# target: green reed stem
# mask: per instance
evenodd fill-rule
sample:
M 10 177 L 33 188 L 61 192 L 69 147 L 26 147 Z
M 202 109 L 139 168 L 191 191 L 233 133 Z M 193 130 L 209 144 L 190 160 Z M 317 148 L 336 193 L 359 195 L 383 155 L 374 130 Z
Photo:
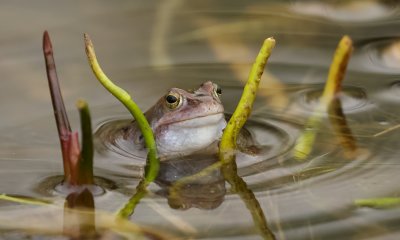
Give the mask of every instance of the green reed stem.
M 83 100 L 79 100 L 76 104 L 80 114 L 81 129 L 82 135 L 82 147 L 80 159 L 79 164 L 79 172 L 78 176 L 79 184 L 93 184 L 93 157 L 94 153 L 93 148 L 93 143 L 92 130 L 90 113 L 87 102 Z
M 147 192 L 146 188 L 148 184 L 146 181 L 142 180 L 138 185 L 136 188 L 136 193 L 130 198 L 128 202 L 123 208 L 118 211 L 117 216 L 117 217 L 125 219 L 132 215 L 137 205 L 140 201 L 147 193 Z
M 146 182 L 150 182 L 154 181 L 157 176 L 159 169 L 159 160 L 158 158 L 156 144 L 152 130 L 148 122 L 143 113 L 127 92 L 113 83 L 106 75 L 101 68 L 97 60 L 92 42 L 88 34 L 84 34 L 85 48 L 89 63 L 95 75 L 102 85 L 124 105 L 129 111 L 136 120 L 141 131 L 143 135 L 146 147 L 148 150 L 147 162 L 145 172 L 145 178 Z
M 223 133 L 219 147 L 219 157 L 220 163 L 223 163 L 222 171 L 225 178 L 232 187 L 233 191 L 239 194 L 242 199 L 251 213 L 254 222 L 261 235 L 265 239 L 276 239 L 270 230 L 269 230 L 265 216 L 257 200 L 251 190 L 248 189 L 246 183 L 237 174 L 236 164 L 234 160 L 236 147 L 237 137 L 241 129 L 247 120 L 251 113 L 260 81 L 266 64 L 275 45 L 275 40 L 272 38 L 267 38 L 264 42 L 254 63 L 251 70 L 240 100 Z
M 80 146 L 75 143 L 76 139 L 71 129 L 60 89 L 60 85 L 57 74 L 56 67 L 51 40 L 49 35 L 46 30 L 43 34 L 43 50 L 45 61 L 46 70 L 54 114 L 62 153 L 64 173 L 64 180 L 70 184 L 74 184 L 76 183 L 74 178 L 76 169 L 73 169 L 74 164 L 78 159 L 75 158 L 75 155 L 71 155 L 72 152 L 79 152 L 79 149 L 73 149 L 73 147 Z
M 230 162 L 234 159 L 234 151 L 236 148 L 236 142 L 237 136 L 249 116 L 250 115 L 260 81 L 266 64 L 271 52 L 275 45 L 275 41 L 272 37 L 264 40 L 263 44 L 249 74 L 248 80 L 245 86 L 240 100 L 227 126 L 224 131 L 219 148 L 219 162 L 212 164 L 196 174 L 179 179 L 171 188 L 171 195 L 175 195 L 182 185 L 188 182 L 206 175 L 222 167 L 223 164 Z
M 182 178 L 175 182 L 170 191 L 171 197 L 175 197 L 183 185 L 193 180 L 206 176 L 212 172 L 222 167 L 222 171 L 225 178 L 232 187 L 232 191 L 237 193 L 242 199 L 252 215 L 254 223 L 261 235 L 265 239 L 275 239 L 273 233 L 269 230 L 265 216 L 259 203 L 252 191 L 248 189 L 246 183 L 237 175 L 236 168 L 236 164 L 234 160 L 235 156 L 236 144 L 238 134 L 250 115 L 252 110 L 253 104 L 255 100 L 257 91 L 265 66 L 275 45 L 275 41 L 272 37 L 264 40 L 263 44 L 258 54 L 250 72 L 247 82 L 245 86 L 240 100 L 224 131 L 219 147 L 219 161 L 207 167 L 201 171 L 193 175 Z
M 247 120 L 252 110 L 253 104 L 255 100 L 258 87 L 266 64 L 271 52 L 275 45 L 275 41 L 272 37 L 264 40 L 263 44 L 258 54 L 250 72 L 247 82 L 245 86 L 240 100 L 223 133 L 219 147 L 219 159 L 224 163 L 232 161 L 234 158 L 237 137 L 241 129 Z

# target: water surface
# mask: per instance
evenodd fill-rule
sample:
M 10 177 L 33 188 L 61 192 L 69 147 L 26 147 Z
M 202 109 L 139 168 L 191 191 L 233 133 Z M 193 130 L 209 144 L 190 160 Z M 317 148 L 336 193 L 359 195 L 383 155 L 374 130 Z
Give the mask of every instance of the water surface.
M 247 126 L 259 143 L 266 149 L 262 155 L 251 157 L 237 157 L 238 174 L 247 184 L 247 190 L 242 195 L 234 193 L 219 171 L 186 186 L 178 199 L 168 198 L 167 181 L 160 180 L 149 187 L 151 193 L 141 201 L 129 221 L 157 230 L 186 238 L 205 239 L 261 239 L 260 228 L 253 220 L 248 204 L 255 206 L 249 191 L 253 193 L 267 221 L 267 226 L 277 239 L 399 239 L 399 208 L 383 209 L 360 208 L 354 205 L 355 198 L 399 197 L 398 139 L 399 135 L 400 73 L 399 6 L 397 1 L 252 1 L 121 1 L 117 4 L 106 1 L 78 1 L 58 2 L 41 0 L 20 2 L 3 1 L 0 6 L 0 70 L 2 77 L 0 92 L 0 193 L 52 200 L 58 205 L 59 209 L 0 202 L 0 224 L 4 238 L 16 239 L 35 234 L 40 238 L 62 237 L 64 196 L 54 189 L 61 179 L 62 163 L 48 90 L 41 47 L 41 35 L 46 28 L 51 34 L 62 91 L 73 128 L 79 130 L 79 120 L 74 103 L 79 98 L 85 98 L 91 106 L 95 131 L 108 122 L 129 119 L 127 111 L 97 83 L 87 63 L 83 47 L 83 32 L 89 33 L 95 45 L 98 57 L 104 69 L 114 81 L 129 91 L 144 111 L 171 87 L 194 88 L 208 79 L 223 87 L 222 100 L 228 115 L 234 110 L 252 62 L 264 38 L 274 35 L 277 44 L 264 75 L 252 117 Z M 357 149 L 356 154 L 347 154 L 328 115 L 322 116 L 322 122 L 313 151 L 306 161 L 296 161 L 292 154 L 295 142 L 318 102 L 336 44 L 345 33 L 354 39 L 355 49 L 344 83 L 344 90 L 339 98 L 341 107 Z M 94 206 L 100 215 L 112 216 L 133 194 L 143 172 L 144 160 L 115 145 L 109 145 L 95 154 L 95 172 L 97 184 L 104 188 L 104 192 L 94 197 Z M 175 176 L 190 175 L 214 161 L 198 156 L 189 161 L 172 163 L 163 167 L 162 178 L 169 180 Z M 37 215 L 55 224 L 40 232 L 31 231 L 43 227 L 33 224 Z M 9 224 L 9 219 L 20 219 L 22 215 L 29 220 L 15 224 Z M 106 221 L 97 228 L 110 229 Z

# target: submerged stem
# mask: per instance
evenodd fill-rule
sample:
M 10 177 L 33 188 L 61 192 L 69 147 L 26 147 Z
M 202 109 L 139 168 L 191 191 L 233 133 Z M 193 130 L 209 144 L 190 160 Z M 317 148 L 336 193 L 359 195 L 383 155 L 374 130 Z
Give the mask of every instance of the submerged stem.
M 136 188 L 136 193 L 130 198 L 128 202 L 123 208 L 118 211 L 117 216 L 117 217 L 125 219 L 132 215 L 137 205 L 143 197 L 147 194 L 147 190 L 146 189 L 148 184 L 146 181 L 142 180 L 138 185 Z

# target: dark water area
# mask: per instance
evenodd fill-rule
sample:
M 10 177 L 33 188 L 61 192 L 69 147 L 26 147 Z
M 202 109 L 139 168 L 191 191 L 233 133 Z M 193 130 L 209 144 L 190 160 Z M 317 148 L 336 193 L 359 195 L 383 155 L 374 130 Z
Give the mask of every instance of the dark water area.
M 0 200 L 0 238 L 5 239 L 109 239 L 132 239 L 144 233 L 145 239 L 211 239 L 264 239 L 269 233 L 278 239 L 400 239 L 400 207 L 370 208 L 357 206 L 354 200 L 384 197 L 400 197 L 399 133 L 400 115 L 400 6 L 398 1 L 383 0 L 349 1 L 183 1 L 179 0 L 157 1 L 40 1 L 1 1 L 0 6 L 0 72 L 2 77 L 0 95 L 0 192 L 8 195 L 49 202 L 54 205 L 26 204 Z M 114 215 L 131 197 L 144 172 L 145 156 L 138 154 L 125 142 L 118 138 L 113 142 L 100 137 L 130 119 L 129 112 L 96 81 L 86 60 L 83 38 L 85 32 L 91 35 L 101 65 L 110 78 L 130 93 L 142 110 L 148 109 L 172 87 L 195 89 L 203 82 L 211 80 L 223 88 L 222 100 L 226 114 L 231 114 L 235 108 L 252 63 L 264 39 L 273 35 L 277 42 L 262 79 L 252 115 L 245 127 L 263 150 L 255 155 L 241 153 L 236 157 L 237 172 L 226 180 L 219 169 L 189 182 L 176 193 L 172 187 L 174 182 L 198 172 L 217 160 L 200 155 L 164 163 L 159 178 L 148 187 L 149 194 L 140 201 L 129 221 L 118 224 L 113 223 Z M 79 97 L 86 99 L 92 111 L 92 120 L 97 136 L 94 163 L 95 183 L 94 196 L 91 200 L 85 191 L 66 197 L 62 184 L 62 158 L 49 94 L 41 45 L 43 30 L 48 30 L 52 38 L 58 73 L 66 106 L 73 129 L 79 130 L 79 116 L 74 104 Z M 335 48 L 343 34 L 353 38 L 355 48 L 343 84 L 343 91 L 329 113 L 320 116 L 321 122 L 312 151 L 305 161 L 297 161 L 293 154 L 297 140 L 304 131 L 306 123 L 319 103 Z M 70 212 L 64 209 L 65 202 L 71 206 L 93 206 L 95 213 Z M 335 119 L 346 119 L 346 134 L 338 136 L 343 129 L 335 126 Z M 84 222 L 79 230 L 73 223 Z M 230 181 L 236 182 L 236 188 L 231 187 Z M 144 227 L 140 232 L 137 225 Z

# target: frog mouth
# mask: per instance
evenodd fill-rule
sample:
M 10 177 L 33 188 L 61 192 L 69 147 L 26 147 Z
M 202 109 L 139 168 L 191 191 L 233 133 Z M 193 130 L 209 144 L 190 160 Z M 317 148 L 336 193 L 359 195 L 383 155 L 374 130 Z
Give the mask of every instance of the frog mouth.
M 218 113 L 209 115 L 199 116 L 181 121 L 168 124 L 157 129 L 157 147 L 160 155 L 171 155 L 176 154 L 184 156 L 208 147 L 209 146 L 220 138 L 225 127 L 226 123 L 223 113 Z
M 219 122 L 224 121 L 225 123 L 224 113 L 222 112 L 216 112 L 218 113 L 203 115 L 205 116 L 195 116 L 195 117 L 173 122 L 167 122 L 160 125 L 171 125 L 183 127 L 194 127 L 215 124 Z

